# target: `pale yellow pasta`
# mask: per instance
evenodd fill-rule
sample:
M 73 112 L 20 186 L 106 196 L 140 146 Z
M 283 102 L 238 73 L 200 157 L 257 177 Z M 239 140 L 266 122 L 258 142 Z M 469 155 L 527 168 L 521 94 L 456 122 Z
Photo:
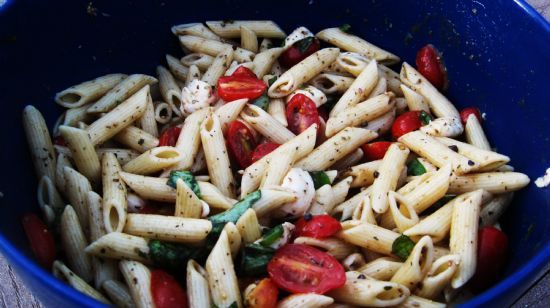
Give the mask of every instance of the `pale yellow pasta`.
M 390 130 L 396 116 L 396 110 L 394 109 L 383 115 L 369 122 L 367 126 L 364 128 L 374 131 L 379 134 L 381 135 L 386 133 Z
M 383 213 L 387 211 L 389 205 L 388 200 L 388 195 L 389 191 L 393 191 L 396 189 L 398 180 L 402 170 L 405 166 L 405 163 L 409 153 L 409 151 L 403 144 L 397 143 L 393 143 L 388 149 L 375 175 L 372 191 L 369 197 L 371 202 L 372 209 L 377 213 Z
M 189 72 L 189 68 L 183 65 L 181 61 L 171 55 L 167 54 L 166 57 L 166 61 L 169 69 L 173 76 L 181 81 L 185 81 L 187 80 L 187 76 Z
M 282 144 L 287 142 L 296 136 L 293 133 L 285 127 L 268 113 L 261 108 L 255 105 L 247 104 L 241 113 L 241 117 L 257 131 L 264 136 L 270 140 L 277 143 Z
M 143 153 L 139 156 L 131 161 L 125 164 L 122 168 L 125 172 L 137 174 L 151 174 L 178 163 L 182 159 L 182 155 L 177 148 L 169 146 L 162 146 L 160 147 L 156 147 Z
M 331 297 L 323 295 L 311 293 L 304 294 L 293 294 L 286 297 L 281 300 L 277 303 L 277 308 L 293 308 L 297 307 L 308 308 L 319 308 L 326 307 L 332 304 L 334 301 Z
M 111 232 L 101 237 L 86 247 L 84 251 L 89 254 L 99 257 L 118 259 L 125 259 L 134 260 L 145 263 L 150 263 L 150 261 L 147 257 L 149 250 L 148 242 L 145 238 L 117 232 Z
M 491 147 L 489 142 L 486 136 L 479 120 L 474 114 L 470 114 L 468 117 L 464 127 L 465 138 L 468 143 L 476 147 L 484 150 L 491 151 Z
M 261 231 L 257 216 L 255 210 L 249 209 L 237 220 L 236 226 L 240 233 L 243 241 L 246 244 L 251 243 L 261 237 Z
M 325 184 L 316 190 L 314 199 L 308 212 L 313 215 L 319 215 L 328 213 L 327 209 L 332 209 L 333 205 L 333 198 L 334 200 L 332 188 L 329 184 Z
M 146 308 L 155 307 L 151 290 L 151 271 L 144 265 L 136 261 L 123 260 L 119 262 L 119 267 L 128 287 L 133 300 L 137 308 Z
M 83 293 L 105 304 L 110 304 L 109 300 L 107 299 L 99 292 L 91 286 L 74 272 L 69 269 L 65 264 L 58 260 L 53 263 L 53 267 L 52 271 L 54 276 L 67 282 L 70 286 Z
M 81 226 L 84 230 L 88 230 L 88 209 L 86 205 L 86 196 L 88 191 L 92 191 L 91 185 L 87 178 L 73 169 L 69 167 L 64 167 L 65 188 L 66 196 L 69 202 L 74 208 L 76 212 Z
M 180 86 L 176 82 L 174 76 L 163 66 L 159 65 L 156 69 L 159 81 L 159 85 L 160 93 L 162 97 L 164 102 L 168 103 L 171 107 L 173 112 L 178 115 L 181 115 L 180 106 L 182 102 L 181 91 Z
M 137 214 L 131 213 L 127 215 L 126 225 L 124 225 L 124 232 L 131 235 L 140 236 L 161 240 L 185 243 L 197 243 L 205 239 L 212 228 L 212 224 L 209 220 L 149 214 Z
M 503 194 L 497 195 L 488 202 L 484 204 L 481 210 L 480 215 L 480 227 L 491 226 L 497 223 L 499 219 L 511 203 L 513 197 L 513 193 L 505 193 Z
M 240 28 L 241 47 L 252 52 L 257 53 L 258 51 L 258 38 L 255 32 L 253 31 L 245 25 L 241 25 Z
M 163 124 L 169 123 L 172 118 L 172 113 L 173 113 L 172 109 L 169 104 L 162 102 L 156 102 L 155 105 L 155 119 L 158 123 Z
M 311 237 L 299 237 L 294 240 L 294 244 L 302 244 L 311 246 L 319 248 L 324 251 L 331 255 L 338 260 L 342 260 L 351 254 L 355 252 L 355 247 L 347 243 L 343 240 L 336 238 L 330 237 L 328 238 L 318 239 Z
M 175 216 L 181 217 L 194 218 L 201 218 L 202 214 L 203 205 L 201 201 L 182 179 L 178 179 L 176 183 L 176 197 L 175 212 Z
M 270 101 L 268 107 L 268 113 L 275 119 L 285 127 L 289 126 L 288 125 L 288 124 L 285 112 L 286 105 L 283 99 L 275 98 L 274 99 L 270 99 Z
M 103 220 L 105 224 L 105 228 L 107 232 L 122 231 L 126 220 L 127 206 L 127 188 L 120 176 L 121 167 L 113 153 L 107 153 L 102 156 L 103 207 Z
M 219 307 L 226 307 L 234 303 L 239 307 L 242 307 L 241 295 L 238 284 L 233 262 L 231 255 L 230 247 L 227 233 L 222 231 L 214 247 L 207 258 L 205 267 L 208 277 L 208 281 L 212 297 L 213 304 Z
M 234 260 L 236 258 L 243 243 L 241 235 L 239 231 L 233 222 L 227 222 L 224 227 L 223 230 L 227 235 L 228 240 L 231 254 L 231 256 Z
M 93 279 L 93 271 L 90 257 L 84 252 L 85 247 L 87 246 L 86 237 L 80 224 L 77 215 L 72 206 L 66 206 L 61 217 L 60 226 L 61 243 L 66 254 L 69 265 L 75 273 L 85 281 L 90 283 Z
M 255 210 L 258 217 L 262 217 L 271 212 L 277 209 L 283 205 L 292 202 L 296 200 L 296 194 L 289 190 L 280 187 L 261 188 L 261 198 L 255 202 L 252 208 Z
M 399 231 L 402 232 L 417 224 L 419 220 L 417 213 L 411 205 L 403 203 L 400 196 L 396 193 L 391 190 L 388 195 L 389 206 L 391 215 L 396 226 Z M 398 201 L 399 203 L 402 206 L 398 206 Z
M 253 71 L 258 78 L 262 78 L 268 73 L 284 50 L 284 49 L 280 47 L 270 48 L 255 55 L 253 62 L 254 66 Z
M 158 128 L 156 120 L 155 109 L 150 93 L 149 95 L 148 93 L 146 107 L 145 111 L 143 115 L 140 119 L 139 121 L 139 125 L 141 129 L 153 136 L 158 137 Z
M 57 190 L 52 180 L 47 176 L 43 176 L 40 180 L 38 185 L 37 194 L 37 199 L 40 207 L 43 211 L 46 206 L 50 209 L 62 209 L 65 205 L 65 204 L 61 196 Z M 55 213 L 46 210 L 49 214 L 46 216 L 49 223 L 52 223 L 55 218 Z
M 268 166 L 264 174 L 260 184 L 260 188 L 271 186 L 273 185 L 276 186 L 280 185 L 283 179 L 288 172 L 291 168 L 296 154 L 296 149 L 287 148 L 286 151 L 282 152 L 281 155 L 275 156 L 265 161 Z
M 60 105 L 67 108 L 73 108 L 80 107 L 90 102 L 94 101 L 102 96 L 122 81 L 127 76 L 123 74 L 110 74 L 73 86 L 72 86 L 56 94 L 55 101 Z
M 342 213 L 341 220 L 343 221 L 349 218 L 352 214 L 355 208 L 362 202 L 365 197 L 369 195 L 373 187 L 368 187 L 347 200 L 336 206 L 332 211 L 331 215 L 336 215 L 334 214 Z
M 223 76 L 226 71 L 233 60 L 235 54 L 232 48 L 229 46 L 219 52 L 213 60 L 211 64 L 203 75 L 201 80 L 211 85 L 212 86 L 216 86 L 218 79 Z
M 64 125 L 71 126 L 75 126 L 80 122 L 86 122 L 86 123 L 93 119 L 93 115 L 88 113 L 87 109 L 93 104 L 89 103 L 79 107 L 68 109 L 65 112 L 63 118 L 62 124 Z
M 514 172 L 488 172 L 484 173 L 480 173 L 468 175 L 456 176 L 452 176 L 448 193 L 453 194 L 459 194 L 479 189 L 483 189 L 494 194 L 498 194 L 516 191 L 521 189 L 529 184 L 530 180 L 526 174 Z
M 393 276 L 390 281 L 398 283 L 405 286 L 412 291 L 416 288 L 417 284 L 421 282 L 424 277 L 430 269 L 433 261 L 433 244 L 431 238 L 427 236 L 424 236 L 417 242 L 407 258 L 402 265 Z
M 433 299 L 437 298 L 439 294 L 441 294 L 444 288 L 450 283 L 453 276 L 459 267 L 460 261 L 459 255 L 447 255 L 434 260 L 428 272 L 420 284 L 419 284 L 415 293 L 419 296 L 424 298 Z
M 374 174 L 379 168 L 381 164 L 382 160 L 375 160 L 368 162 L 353 166 L 348 170 L 344 172 L 344 175 L 353 177 L 353 180 L 351 184 L 351 188 L 361 187 L 365 187 L 371 185 L 374 181 Z
M 399 237 L 399 234 L 390 230 L 371 224 L 358 221 L 347 221 L 342 223 L 342 231 L 336 234 L 336 237 L 355 245 L 365 248 L 369 250 L 387 255 L 391 255 L 392 251 L 392 245 L 396 238 Z
M 57 188 L 58 191 L 64 195 L 68 194 L 65 191 L 66 183 L 64 173 L 64 167 L 68 167 L 72 168 L 73 167 L 71 162 L 69 158 L 70 157 L 70 153 L 69 151 L 69 155 L 63 153 L 59 153 L 57 157 L 56 163 L 55 176 L 55 184 Z M 50 206 L 52 205 L 51 203 Z
M 187 294 L 189 302 L 189 307 L 194 308 L 211 308 L 211 303 L 210 292 L 208 284 L 208 279 L 206 270 L 202 267 L 194 260 L 189 260 L 187 264 L 186 276 Z
M 114 140 L 138 152 L 142 153 L 154 147 L 158 146 L 159 142 L 158 138 L 134 126 L 128 126 L 113 137 Z
M 326 94 L 343 93 L 353 84 L 354 78 L 344 76 L 336 74 L 330 73 L 322 73 L 310 81 L 311 84 Z
M 85 130 L 62 125 L 59 128 L 61 135 L 67 143 L 67 145 L 70 149 L 72 153 L 72 157 L 79 172 L 80 172 L 89 179 L 93 184 L 100 184 L 101 168 L 98 156 L 88 134 Z
M 345 269 L 349 271 L 350 270 L 356 271 L 358 268 L 363 267 L 366 263 L 366 262 L 362 254 L 357 252 L 358 253 L 353 253 L 348 256 L 344 259 L 341 262 Z
M 382 257 L 374 260 L 356 270 L 360 272 L 367 276 L 377 280 L 390 280 L 398 270 L 398 269 L 402 267 L 403 263 L 399 262 L 392 258 L 386 257 Z
M 397 192 L 400 193 L 402 202 L 408 205 L 418 213 L 422 212 L 428 208 L 438 200 L 443 197 L 449 188 L 451 176 L 451 165 L 447 164 L 439 169 L 438 171 L 432 173 L 423 180 L 420 180 L 417 185 L 410 185 L 410 191 L 406 188 L 402 188 Z
M 455 201 L 454 199 L 447 203 L 439 209 L 433 213 L 422 219 L 420 222 L 404 231 L 403 234 L 404 234 L 410 237 L 428 235 L 432 238 L 433 242 L 438 242 L 445 238 L 448 234 L 451 226 L 451 218 Z
M 414 91 L 410 88 L 404 84 L 401 84 L 401 89 L 403 93 L 409 110 L 412 111 L 424 111 L 428 113 L 430 112 L 429 106 L 424 100 L 423 96 Z
M 446 304 L 441 303 L 437 302 L 417 296 L 413 295 L 412 295 L 406 298 L 406 300 L 396 307 L 401 308 L 415 308 L 419 307 L 426 308 L 445 308 Z
M 438 141 L 449 147 L 454 147 L 457 151 L 460 154 L 467 157 L 475 162 L 479 164 L 479 169 L 475 170 L 481 172 L 495 170 L 509 162 L 510 158 L 504 155 L 494 152 L 490 150 L 486 150 L 482 149 L 470 144 L 458 141 L 454 139 L 443 137 L 435 137 Z
M 361 221 L 376 225 L 377 223 L 375 214 L 372 209 L 371 202 L 372 201 L 368 198 L 364 198 L 355 208 L 351 217 L 354 221 L 355 220 Z
M 198 53 L 191 53 L 181 58 L 180 62 L 189 67 L 194 66 L 200 70 L 202 71 L 206 71 L 211 65 L 215 58 L 211 56 L 206 54 Z M 189 77 L 187 77 L 187 82 L 190 82 Z M 195 78 L 193 79 L 199 79 L 197 78 L 199 77 Z
M 127 308 L 131 308 L 136 307 L 129 293 L 128 287 L 123 283 L 117 280 L 106 280 L 102 285 L 103 289 L 107 295 L 113 302 L 117 307 Z
M 216 56 L 228 47 L 232 49 L 232 45 L 222 42 L 214 40 L 202 38 L 195 36 L 186 35 L 182 36 L 179 36 L 180 43 L 186 48 L 193 52 L 198 53 L 203 53 L 212 56 Z M 242 48 L 237 47 L 234 51 L 234 59 L 238 61 L 239 63 L 253 61 L 254 53 Z
M 186 24 L 182 24 L 174 26 L 171 29 L 173 34 L 178 35 L 192 35 L 209 39 L 218 40 L 223 40 L 202 23 L 188 23 Z
M 340 170 L 344 170 L 348 169 L 357 164 L 361 161 L 364 155 L 363 150 L 359 148 L 354 151 L 343 157 L 334 163 L 331 167 L 331 169 Z
M 226 38 L 236 38 L 240 37 L 240 28 L 244 26 L 254 32 L 258 37 L 275 38 L 281 39 L 286 37 L 285 32 L 274 22 L 270 20 L 234 20 L 229 21 L 207 21 L 206 24 L 212 31 L 221 37 Z
M 23 125 L 31 156 L 34 166 L 37 178 L 42 178 L 42 176 L 47 176 L 51 179 L 55 178 L 56 163 L 56 159 L 50 135 L 45 121 L 41 113 L 34 106 L 28 105 L 23 109 Z
M 224 133 L 228 130 L 229 125 L 232 121 L 236 120 L 248 101 L 248 99 L 240 99 L 233 101 L 227 103 L 223 105 L 215 110 L 214 114 L 217 115 L 220 121 L 220 124 Z

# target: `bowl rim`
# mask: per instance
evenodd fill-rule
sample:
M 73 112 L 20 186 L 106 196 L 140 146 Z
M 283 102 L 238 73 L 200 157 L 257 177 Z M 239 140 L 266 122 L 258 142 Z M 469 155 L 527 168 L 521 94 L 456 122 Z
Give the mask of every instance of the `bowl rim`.
M 26 274 L 39 282 L 59 295 L 65 297 L 74 302 L 84 307 L 107 307 L 104 304 L 71 287 L 55 277 L 49 272 L 38 266 L 36 262 L 21 252 L 6 238 L 0 232 L 0 251 L 8 261 L 8 265 L 16 264 L 16 273 L 19 268 L 27 268 Z M 530 283 L 529 287 L 531 287 L 532 276 L 537 273 L 543 275 L 546 271 L 550 269 L 550 241 L 544 245 L 540 252 L 519 269 L 503 280 L 489 289 L 466 302 L 459 305 L 461 307 L 478 307 L 486 305 L 491 300 L 501 296 L 515 285 L 518 284 Z M 514 0 L 514 3 L 532 19 L 536 24 L 544 29 L 549 36 L 550 34 L 550 23 L 529 4 L 524 0 Z M 0 12 L 8 7 L 12 1 L 8 0 L 0 8 Z

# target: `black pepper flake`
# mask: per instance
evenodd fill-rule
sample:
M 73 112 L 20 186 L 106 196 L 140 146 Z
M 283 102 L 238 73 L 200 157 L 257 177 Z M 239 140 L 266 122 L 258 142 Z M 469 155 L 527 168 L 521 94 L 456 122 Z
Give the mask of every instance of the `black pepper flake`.
M 455 145 L 451 145 L 447 147 L 450 147 L 448 148 L 455 152 L 458 152 L 458 147 Z
M 362 274 L 358 275 L 357 279 L 366 279 L 366 275 Z
M 380 174 L 379 173 L 378 171 L 374 171 L 373 176 L 374 178 L 378 178 Z
M 392 289 L 394 287 L 390 286 L 384 286 L 384 290 L 386 290 L 387 291 Z
M 145 141 L 143 138 L 140 138 L 138 142 L 139 145 L 143 145 Z
M 475 165 L 475 162 L 471 160 L 467 160 L 469 161 L 467 162 L 469 166 L 471 166 Z
M 305 221 L 310 221 L 313 217 L 314 216 L 310 213 L 306 213 L 303 218 L 304 218 Z

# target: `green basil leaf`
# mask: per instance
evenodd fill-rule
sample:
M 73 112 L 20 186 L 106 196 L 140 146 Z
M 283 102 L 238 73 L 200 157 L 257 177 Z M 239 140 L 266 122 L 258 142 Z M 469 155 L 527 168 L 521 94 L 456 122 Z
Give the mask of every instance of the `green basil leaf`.
M 309 173 L 313 180 L 315 189 L 317 189 L 327 184 L 331 184 L 330 179 L 325 172 L 321 171 L 311 171 L 313 172 L 309 172 Z
M 179 171 L 175 170 L 170 172 L 169 178 L 167 182 L 167 185 L 172 186 L 170 187 L 176 188 L 176 186 L 177 180 L 181 178 L 190 189 L 196 194 L 198 198 L 202 197 L 199 185 L 193 174 L 189 171 Z
M 419 117 L 420 120 L 423 125 L 427 125 L 432 119 L 430 115 L 424 111 L 421 111 Z
M 351 29 L 351 25 L 346 23 L 347 24 L 342 24 L 339 28 L 340 30 L 344 32 L 349 33 Z
M 416 176 L 421 175 L 427 172 L 427 171 L 420 161 L 416 158 L 412 160 L 407 167 L 407 175 L 411 175 Z
M 170 243 L 158 240 L 150 240 L 148 244 L 149 248 L 149 257 L 154 263 L 157 266 L 177 273 L 185 270 L 188 259 L 198 259 L 205 255 L 204 249 L 196 247 L 190 247 L 182 244 Z
M 415 244 L 408 236 L 404 235 L 401 235 L 393 242 L 392 247 L 392 253 L 399 257 L 402 261 L 405 261 L 408 257 L 410 253 L 413 249 L 415 245 Z
M 267 265 L 272 258 L 274 254 L 275 250 L 271 248 L 260 245 L 258 244 L 252 243 L 245 246 L 242 256 L 240 269 L 241 273 L 247 276 L 258 276 L 266 274 L 267 270 Z
M 274 227 L 264 234 L 261 241 L 260 240 L 260 245 L 265 246 L 263 247 L 268 247 L 274 243 L 282 237 L 284 233 L 284 229 L 282 225 L 281 224 Z
M 238 308 L 238 306 L 237 302 L 233 302 L 232 304 L 227 307 L 229 308 Z
M 222 223 L 225 225 L 226 223 L 231 222 L 236 223 L 237 221 L 243 213 L 254 205 L 261 197 L 261 190 L 256 191 L 251 193 L 246 196 L 238 202 L 231 208 L 223 212 L 208 218 L 213 224 L 217 224 Z
M 269 87 L 276 81 L 278 77 L 276 76 L 274 76 L 269 79 L 268 80 L 268 87 Z
M 303 39 L 296 42 L 293 46 L 297 47 L 300 52 L 303 53 L 310 47 L 315 37 L 307 37 Z
M 252 104 L 257 106 L 261 108 L 266 111 L 268 110 L 268 108 L 270 100 L 267 94 L 267 89 L 261 96 L 255 99 L 252 103 Z

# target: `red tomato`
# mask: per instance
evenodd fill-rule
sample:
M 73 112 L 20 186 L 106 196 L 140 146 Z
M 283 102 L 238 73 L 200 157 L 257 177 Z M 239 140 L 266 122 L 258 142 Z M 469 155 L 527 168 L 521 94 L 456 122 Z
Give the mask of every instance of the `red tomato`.
M 307 214 L 298 220 L 295 225 L 296 227 L 294 233 L 296 237 L 303 236 L 307 237 L 320 238 L 324 238 L 329 237 L 333 235 L 342 229 L 340 222 L 331 216 L 329 215 L 315 215 Z
M 288 103 L 286 107 L 286 117 L 288 122 L 288 126 L 289 130 L 296 134 L 299 134 L 305 130 L 310 126 L 314 124 L 320 125 L 320 121 L 318 112 L 314 102 L 309 98 L 302 94 L 295 94 Z
M 252 163 L 256 162 L 262 158 L 266 155 L 270 153 L 280 146 L 281 145 L 273 142 L 267 142 L 265 143 L 259 144 L 254 150 L 251 157 Z
M 53 142 L 55 145 L 66 146 L 67 146 L 67 144 L 65 140 L 62 136 L 58 136 L 56 137 L 55 137 Z
M 344 268 L 335 258 L 324 252 L 316 248 L 301 244 L 287 244 L 278 250 L 268 264 L 267 269 L 270 276 L 277 286 L 292 293 L 312 293 L 323 294 L 329 291 L 344 285 L 346 280 Z
M 150 200 L 146 200 L 145 206 L 144 206 L 137 212 L 140 214 L 151 214 L 169 216 L 173 216 L 175 208 L 174 204 L 167 203 L 155 202 Z
M 476 272 L 472 280 L 472 285 L 475 291 L 483 291 L 492 285 L 496 280 L 502 271 L 506 262 L 508 251 L 508 239 L 505 233 L 494 227 L 490 226 L 487 226 L 480 229 L 478 233 L 478 246 Z
M 279 291 L 274 283 L 268 278 L 263 278 L 257 285 L 246 297 L 246 307 L 253 308 L 275 308 L 277 303 L 277 299 Z
M 154 304 L 156 308 L 184 308 L 188 307 L 187 298 L 185 291 L 172 276 L 164 271 L 156 269 L 151 271 L 151 283 L 150 287 Z
M 256 147 L 256 143 L 253 134 L 247 125 L 238 120 L 237 120 L 230 123 L 229 128 L 227 132 L 227 137 L 229 148 L 235 158 L 239 164 L 241 168 L 245 168 L 249 166 L 252 162 L 252 153 Z
M 248 68 L 243 66 L 239 66 L 231 75 L 231 76 L 238 77 L 246 77 L 257 78 L 256 74 L 251 70 Z
M 316 38 L 313 37 L 309 38 L 305 38 L 293 44 L 292 46 L 282 53 L 278 59 L 280 64 L 285 68 L 289 68 L 293 66 L 303 60 L 310 55 L 316 52 L 320 49 L 320 41 Z
M 436 48 L 433 45 L 429 44 L 419 50 L 416 56 L 416 65 L 419 72 L 435 87 L 440 90 L 445 90 L 448 84 L 447 75 L 447 71 L 443 63 L 442 58 Z
M 421 111 L 409 111 L 397 117 L 392 125 L 392 135 L 394 139 L 396 139 L 405 134 L 418 129 L 423 125 L 420 118 Z
M 371 161 L 378 160 L 383 158 L 386 152 L 392 143 L 393 142 L 382 141 L 378 141 L 380 142 L 376 142 L 365 144 L 362 147 L 364 154 L 365 157 L 367 161 Z
M 45 224 L 37 215 L 31 213 L 23 216 L 22 221 L 23 227 L 30 244 L 32 250 L 39 264 L 46 268 L 50 269 L 56 258 L 56 250 L 53 236 L 50 232 Z
M 228 102 L 243 98 L 247 98 L 251 100 L 261 96 L 267 88 L 267 85 L 261 80 L 255 77 L 245 76 L 244 69 L 236 76 L 223 76 L 218 79 L 217 86 L 218 94 L 224 101 Z
M 472 114 L 474 114 L 477 118 L 480 123 L 483 121 L 482 116 L 480 110 L 476 107 L 467 107 L 469 108 L 465 108 L 461 111 L 460 112 L 460 116 L 463 124 L 466 124 L 468 117 Z
M 174 126 L 166 129 L 164 131 L 159 138 L 159 145 L 157 146 L 175 146 L 182 129 L 180 128 L 182 127 Z

